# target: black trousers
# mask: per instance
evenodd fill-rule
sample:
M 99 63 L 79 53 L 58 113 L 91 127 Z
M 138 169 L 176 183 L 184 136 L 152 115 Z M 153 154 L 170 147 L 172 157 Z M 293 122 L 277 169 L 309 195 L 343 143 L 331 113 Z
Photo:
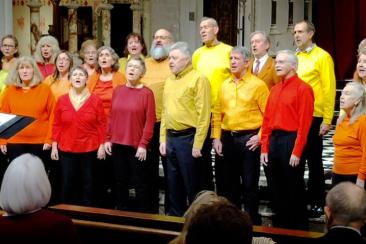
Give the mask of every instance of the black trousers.
M 202 155 L 203 156 L 197 159 L 197 160 L 202 168 L 201 169 L 200 184 L 199 182 L 201 190 L 214 190 L 213 172 L 212 159 L 212 141 L 214 141 L 210 138 L 211 134 L 211 127 L 209 127 L 208 132 L 206 137 L 201 151 Z
M 60 150 L 59 153 L 62 172 L 62 199 L 64 203 L 68 203 L 78 205 L 82 205 L 93 206 L 94 204 L 93 193 L 95 188 L 93 186 L 95 168 L 95 164 L 97 159 L 97 151 L 88 152 L 84 153 L 76 153 L 64 152 Z
M 304 168 L 302 161 L 295 167 L 290 166 L 289 163 L 297 134 L 296 132 L 288 132 L 276 130 L 272 132 L 270 139 L 269 152 L 269 159 L 268 166 L 269 180 L 268 184 L 272 193 L 273 205 L 273 209 L 276 215 L 273 218 L 274 226 L 295 229 L 308 229 L 307 208 L 305 198 L 305 185 L 303 176 Z
M 333 173 L 332 174 L 332 187 L 333 187 L 338 184 L 342 182 L 349 182 L 356 183 L 357 179 L 357 174 L 355 175 L 344 175 Z
M 116 205 L 119 210 L 135 210 L 141 212 L 151 212 L 150 205 L 151 201 L 149 192 L 151 191 L 151 181 L 154 168 L 149 161 L 140 161 L 135 157 L 136 151 L 135 147 L 119 144 L 113 144 L 112 149 L 112 155 L 114 170 L 114 190 Z M 130 182 L 135 188 L 135 192 L 136 206 L 130 206 L 129 191 Z
M 260 173 L 260 147 L 253 151 L 251 151 L 246 145 L 247 141 L 257 133 L 248 132 L 246 135 L 232 135 L 224 131 L 221 138 L 223 146 L 223 158 L 216 163 L 216 182 L 218 194 L 224 196 L 241 208 L 241 204 L 243 201 L 245 210 L 249 213 L 254 224 L 261 224 L 260 217 L 258 213 L 259 199 L 258 195 L 259 193 L 258 185 Z
M 95 169 L 93 178 L 94 186 L 94 193 L 95 205 L 102 208 L 114 208 L 113 189 L 114 180 L 113 165 L 113 161 L 111 156 L 107 154 L 105 160 L 96 159 L 95 164 Z
M 307 163 L 309 170 L 309 177 L 307 187 L 307 191 L 308 203 L 312 205 L 317 205 L 323 207 L 325 203 L 325 180 L 323 164 L 322 160 L 323 142 L 323 137 L 319 135 L 320 127 L 324 118 L 314 117 L 309 132 L 307 139 L 307 143 L 304 149 L 302 157 L 302 162 L 303 164 Z

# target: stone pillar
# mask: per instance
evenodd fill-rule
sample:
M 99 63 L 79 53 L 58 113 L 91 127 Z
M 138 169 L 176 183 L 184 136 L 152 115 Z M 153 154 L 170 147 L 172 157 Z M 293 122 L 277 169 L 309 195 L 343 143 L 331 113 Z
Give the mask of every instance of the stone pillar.
M 133 32 L 141 34 L 141 23 L 142 11 L 142 7 L 140 3 L 133 3 L 135 4 L 131 4 L 130 10 L 131 8 L 133 15 L 133 19 L 132 24 L 133 22 L 133 29 L 132 27 Z
M 80 5 L 75 2 L 72 2 L 64 6 L 68 8 L 68 25 L 69 29 L 68 40 L 69 38 L 68 44 L 68 48 L 70 53 L 74 54 L 78 52 L 78 45 L 77 26 L 77 9 Z
M 97 15 L 101 15 L 102 21 L 102 39 L 104 43 L 104 45 L 109 46 L 110 46 L 111 40 L 111 16 L 110 12 L 112 8 L 113 10 L 113 5 L 105 3 L 99 4 L 96 10 Z
M 30 40 L 31 54 L 33 54 L 40 35 L 39 27 L 40 25 L 40 7 L 43 5 L 40 0 L 31 0 L 27 5 L 30 9 L 30 30 L 31 28 L 30 35 Z

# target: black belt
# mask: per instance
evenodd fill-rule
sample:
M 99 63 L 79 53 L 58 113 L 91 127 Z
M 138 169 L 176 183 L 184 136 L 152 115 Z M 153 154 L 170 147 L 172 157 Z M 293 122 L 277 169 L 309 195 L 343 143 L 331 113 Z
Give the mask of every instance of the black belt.
M 170 136 L 175 137 L 184 136 L 192 134 L 194 134 L 196 130 L 194 127 L 190 127 L 192 128 L 188 128 L 183 130 L 179 130 L 167 129 L 167 134 Z
M 297 134 L 297 131 L 290 131 L 280 130 L 276 129 L 278 130 L 273 130 L 271 134 L 271 136 L 285 136 L 293 134 Z
M 228 135 L 234 137 L 239 136 L 243 136 L 251 134 L 257 134 L 259 131 L 259 127 L 258 129 L 250 130 L 222 130 L 222 134 L 224 135 Z

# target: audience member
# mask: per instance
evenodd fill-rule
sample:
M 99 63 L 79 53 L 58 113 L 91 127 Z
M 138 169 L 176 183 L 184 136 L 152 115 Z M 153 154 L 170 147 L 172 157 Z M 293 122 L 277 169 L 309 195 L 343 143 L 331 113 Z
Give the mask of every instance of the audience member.
M 5 211 L 4 215 L 0 217 L 0 234 L 2 243 L 74 243 L 81 243 L 72 222 L 69 218 L 52 212 L 44 208 L 48 204 L 51 194 L 51 187 L 44 167 L 41 160 L 36 156 L 29 154 L 23 154 L 12 161 L 6 171 L 2 182 L 0 194 L 0 206 Z
M 42 79 L 46 78 L 48 76 L 53 74 L 55 70 L 55 59 L 60 50 L 58 41 L 55 37 L 48 35 L 44 36 L 42 36 L 39 40 L 36 46 L 36 49 L 34 54 L 34 58 L 41 73 L 42 77 Z
M 307 137 L 312 119 L 314 96 L 313 91 L 310 86 L 301 80 L 296 74 L 297 64 L 297 57 L 293 52 L 286 50 L 278 52 L 276 58 L 275 65 L 277 76 L 281 77 L 281 81 L 271 89 L 267 103 L 262 127 L 261 148 L 261 163 L 268 168 L 268 184 L 272 195 L 273 205 L 273 209 L 276 215 L 273 217 L 274 226 L 297 229 L 308 229 L 307 208 L 305 199 L 304 166 L 303 161 L 300 161 Z
M 200 166 L 197 162 L 197 158 L 202 156 L 201 151 L 207 132 L 210 121 L 210 86 L 208 80 L 198 72 L 191 67 L 191 57 L 187 43 L 181 42 L 177 42 L 170 48 L 169 55 L 169 65 L 173 75 L 168 78 L 165 83 L 163 99 L 163 105 L 160 136 L 160 151 L 162 155 L 167 155 L 167 171 L 169 206 L 169 215 L 182 216 L 187 208 L 187 197 L 190 204 L 193 201 L 195 196 L 200 190 L 201 186 L 200 181 L 200 177 L 202 177 L 202 170 Z

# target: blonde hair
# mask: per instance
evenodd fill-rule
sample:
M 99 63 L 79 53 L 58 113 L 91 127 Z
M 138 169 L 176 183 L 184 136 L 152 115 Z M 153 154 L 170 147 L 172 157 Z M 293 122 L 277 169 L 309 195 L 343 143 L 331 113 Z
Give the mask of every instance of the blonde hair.
M 83 60 L 84 63 L 85 53 L 85 49 L 90 46 L 95 47 L 95 48 L 97 51 L 100 46 L 100 43 L 96 40 L 92 39 L 94 40 L 87 40 L 82 43 L 81 46 L 79 53 L 79 57 Z
M 55 37 L 48 35 L 40 38 L 36 46 L 36 49 L 34 54 L 34 58 L 36 62 L 40 63 L 44 63 L 45 60 L 44 59 L 41 53 L 41 47 L 46 44 L 50 45 L 52 49 L 52 55 L 50 59 L 50 63 L 54 64 L 55 62 L 56 55 L 58 54 L 60 50 L 58 41 Z
M 18 71 L 20 65 L 25 64 L 30 64 L 33 68 L 34 71 L 32 79 L 29 85 L 30 87 L 35 86 L 41 83 L 43 79 L 41 74 L 35 61 L 32 57 L 27 56 L 23 56 L 18 59 L 15 65 L 10 71 L 8 76 L 4 83 L 7 85 L 14 85 L 18 87 L 25 87 L 24 83 L 20 78 Z

